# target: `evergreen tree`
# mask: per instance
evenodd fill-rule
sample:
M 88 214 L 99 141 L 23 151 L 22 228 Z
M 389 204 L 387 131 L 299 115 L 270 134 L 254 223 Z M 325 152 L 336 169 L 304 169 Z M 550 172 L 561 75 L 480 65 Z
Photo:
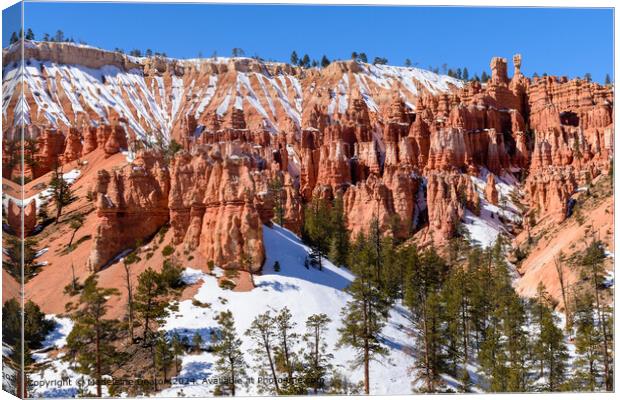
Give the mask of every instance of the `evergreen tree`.
M 26 32 L 25 39 L 28 40 L 35 40 L 35 36 L 33 32 L 29 27 Z
M 334 356 L 327 352 L 327 345 L 325 341 L 325 337 L 327 332 L 327 326 L 332 320 L 325 314 L 313 314 L 306 321 L 306 334 L 302 337 L 306 346 L 306 350 L 304 357 L 306 363 L 305 372 L 305 380 L 312 388 L 315 395 L 321 389 L 325 389 L 325 378 L 327 371 L 331 366 L 330 361 Z
M 233 58 L 234 57 L 242 57 L 245 55 L 245 51 L 243 49 L 234 47 L 231 52 Z
M 466 66 L 463 70 L 463 72 L 462 79 L 466 81 L 469 81 L 469 73 L 467 68 Z
M 595 391 L 600 389 L 599 381 L 601 376 L 602 356 L 601 347 L 602 339 L 600 330 L 596 325 L 595 318 L 593 314 L 592 305 L 595 301 L 589 292 L 585 291 L 575 299 L 574 322 L 576 331 L 575 338 L 575 350 L 576 356 L 572 366 L 574 370 L 572 382 L 572 389 L 578 391 Z
M 605 85 L 610 85 L 611 83 L 611 79 L 609 74 L 607 73 L 605 77 Z
M 256 346 L 254 353 L 255 355 L 255 360 L 260 367 L 260 374 L 264 379 L 270 375 L 273 386 L 271 391 L 267 382 L 259 390 L 276 394 L 280 394 L 280 389 L 277 376 L 274 355 L 277 346 L 275 343 L 274 321 L 268 310 L 263 314 L 258 315 L 253 321 L 250 327 L 246 332 L 246 336 L 248 336 L 255 342 Z
M 69 248 L 70 248 L 74 239 L 75 235 L 79 229 L 83 226 L 84 222 L 84 215 L 79 212 L 75 212 L 71 217 L 69 221 L 70 228 L 74 230 L 73 231 L 69 242 L 67 246 Z
M 404 64 L 404 66 L 409 68 L 410 67 L 412 66 L 412 63 L 410 59 L 408 58 L 406 58 Z
M 301 66 L 305 68 L 308 68 L 310 65 L 310 59 L 308 55 L 309 54 L 304 54 L 303 58 L 301 60 Z
M 281 175 L 277 174 L 275 178 L 269 182 L 269 191 L 273 194 L 274 204 L 273 208 L 276 219 L 278 225 L 282 226 L 284 225 L 284 221 L 286 202 L 283 181 Z
M 359 60 L 364 63 L 368 63 L 368 59 L 366 53 L 362 52 L 359 55 Z
M 604 270 L 603 262 L 606 256 L 601 242 L 597 240 L 592 240 L 590 244 L 585 250 L 580 262 L 582 267 L 582 275 L 588 278 L 592 285 L 595 310 L 597 318 L 597 325 L 601 328 L 604 377 L 606 391 L 613 391 L 613 372 L 612 368 L 613 362 L 612 356 L 613 340 L 611 317 L 609 315 L 608 308 L 603 303 L 602 298 L 606 290 L 602 285 Z
M 322 266 L 323 260 L 326 256 L 329 249 L 330 239 L 330 235 L 332 231 L 330 224 L 330 211 L 326 201 L 318 197 L 314 197 L 310 203 L 305 207 L 303 233 L 313 251 L 310 256 L 311 260 L 311 264 L 318 266 L 319 270 L 322 270 Z
M 174 359 L 174 355 L 169 342 L 164 334 L 160 334 L 156 340 L 155 348 L 154 349 L 155 353 L 154 360 L 154 369 L 160 371 L 161 371 L 164 383 L 168 380 L 167 372 L 170 367 L 173 363 Z
M 364 392 L 369 395 L 370 383 L 370 361 L 380 356 L 388 355 L 388 350 L 379 337 L 387 319 L 390 305 L 386 294 L 381 288 L 377 280 L 374 250 L 372 243 L 361 234 L 352 248 L 350 266 L 357 277 L 346 290 L 352 298 L 342 310 L 342 326 L 339 330 L 339 347 L 352 347 L 356 354 L 353 364 L 354 367 L 364 366 Z
M 483 71 L 481 75 L 481 81 L 482 83 L 486 83 L 489 79 L 489 77 L 487 73 L 485 72 L 487 71 Z
M 347 226 L 346 217 L 344 213 L 344 204 L 342 196 L 337 196 L 334 202 L 334 205 L 331 211 L 331 219 L 330 224 L 332 237 L 329 246 L 329 258 L 336 266 L 346 266 L 350 246 L 349 239 L 349 233 Z
M 441 351 L 444 340 L 441 324 L 443 309 L 439 291 L 446 275 L 447 266 L 444 260 L 438 255 L 433 246 L 420 255 L 413 246 L 406 254 L 405 264 L 407 273 L 404 292 L 404 303 L 412 314 L 412 320 L 417 337 L 418 356 L 412 368 L 414 375 L 414 383 L 422 382 L 422 390 L 428 392 L 434 392 L 444 363 L 444 356 Z
M 58 42 L 63 42 L 65 41 L 64 32 L 61 30 L 57 30 L 56 34 L 54 36 L 53 41 Z
M 290 63 L 293 65 L 298 65 L 299 61 L 299 58 L 295 50 L 291 54 L 290 59 Z
M 285 372 L 291 383 L 293 380 L 293 374 L 296 368 L 296 364 L 298 363 L 297 356 L 295 349 L 299 341 L 299 335 L 294 332 L 296 323 L 292 321 L 292 315 L 288 307 L 284 307 L 273 319 L 275 326 L 275 334 L 278 344 L 274 351 L 274 357 L 278 370 Z
M 92 376 L 95 380 L 97 397 L 102 397 L 102 376 L 111 374 L 114 366 L 118 363 L 123 354 L 113 346 L 113 342 L 117 337 L 119 330 L 119 321 L 104 318 L 109 307 L 107 303 L 110 296 L 119 294 L 115 288 L 102 288 L 98 286 L 97 276 L 93 275 L 86 279 L 79 301 L 78 308 L 71 317 L 74 323 L 73 329 L 66 339 L 70 354 L 76 355 L 78 366 L 77 371 Z
M 73 196 L 72 192 L 68 183 L 65 179 L 61 167 L 57 167 L 54 171 L 49 186 L 51 190 L 52 201 L 53 200 L 56 207 L 56 223 L 58 223 L 64 206 L 68 205 L 73 200 Z
M 568 353 L 565 345 L 563 341 L 564 337 L 561 329 L 556 326 L 557 320 L 550 307 L 548 296 L 542 283 L 539 286 L 533 315 L 537 325 L 539 334 L 534 346 L 534 358 L 539 366 L 540 376 L 545 378 L 546 385 L 544 389 L 550 391 L 557 391 L 564 382 L 567 365 Z
M 178 374 L 180 370 L 180 366 L 179 357 L 184 354 L 184 345 L 182 340 L 179 336 L 175 331 L 172 336 L 171 343 L 171 349 L 173 357 L 175 368 L 175 373 Z
M 199 332 L 195 332 L 193 336 L 192 337 L 192 343 L 193 351 L 196 353 L 200 353 L 202 349 L 203 338 Z
M 323 55 L 321 59 L 321 67 L 325 68 L 326 67 L 331 63 L 329 59 L 324 55 Z
M 157 273 L 149 267 L 142 273 L 138 277 L 138 284 L 135 295 L 134 302 L 134 310 L 139 321 L 142 321 L 143 329 L 142 341 L 144 345 L 152 346 L 154 337 L 152 328 L 152 324 L 160 322 L 169 315 L 169 310 L 174 308 L 166 298 L 169 289 L 161 275 Z
M 217 358 L 216 365 L 216 369 L 219 378 L 218 391 L 223 394 L 235 396 L 237 385 L 245 378 L 247 378 L 246 369 L 248 366 L 244 359 L 243 353 L 241 349 L 242 341 L 237 335 L 232 313 L 228 310 L 219 314 L 216 318 L 218 324 L 219 330 L 215 337 L 215 342 L 213 348 L 214 353 Z

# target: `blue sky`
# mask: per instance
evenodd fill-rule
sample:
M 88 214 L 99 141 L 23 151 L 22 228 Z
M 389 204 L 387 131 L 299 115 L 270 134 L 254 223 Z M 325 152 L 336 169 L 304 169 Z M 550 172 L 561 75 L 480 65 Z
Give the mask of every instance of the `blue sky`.
M 171 4 L 53 3 L 27 2 L 25 6 L 25 26 L 33 30 L 38 40 L 45 31 L 51 35 L 60 28 L 68 36 L 95 46 L 110 49 L 118 47 L 128 51 L 134 48 L 165 52 L 171 57 L 186 58 L 211 55 L 215 50 L 218 55 L 229 56 L 233 47 L 243 48 L 248 56 L 258 55 L 264 58 L 287 62 L 292 50 L 319 60 L 324 53 L 330 59 L 349 58 L 352 51 L 365 52 L 371 59 L 377 56 L 386 57 L 390 64 L 402 65 L 407 57 L 422 67 L 440 67 L 445 63 L 452 67 L 467 67 L 471 74 L 487 70 L 491 56 L 511 57 L 517 51 L 523 55 L 523 72 L 529 75 L 533 73 L 578 76 L 590 72 L 595 80 L 603 81 L 606 73 L 613 74 L 613 13 L 612 9 L 439 7 L 319 6 Z M 4 34 L 3 46 L 9 37 Z

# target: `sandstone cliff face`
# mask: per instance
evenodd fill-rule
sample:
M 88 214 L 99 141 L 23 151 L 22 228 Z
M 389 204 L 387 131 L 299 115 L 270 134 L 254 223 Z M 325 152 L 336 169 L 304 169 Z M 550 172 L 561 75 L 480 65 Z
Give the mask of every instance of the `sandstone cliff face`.
M 324 69 L 306 69 L 248 59 L 222 59 L 193 62 L 147 58 L 135 66 L 130 58 L 108 60 L 119 71 L 96 79 L 77 80 L 71 67 L 57 65 L 74 56 L 53 54 L 64 49 L 51 44 L 34 51 L 33 56 L 50 61 L 29 68 L 24 98 L 33 116 L 44 107 L 50 111 L 42 117 L 55 122 L 31 119 L 32 138 L 36 138 L 37 175 L 49 170 L 56 162 L 68 163 L 99 148 L 108 156 L 126 148 L 173 138 L 185 149 L 173 158 L 168 169 L 146 154 L 120 171 L 102 172 L 98 184 L 98 212 L 103 223 L 91 258 L 96 269 L 120 248 L 115 238 L 106 245 L 104 238 L 117 232 L 120 223 L 139 221 L 145 226 L 121 238 L 130 241 L 147 236 L 169 219 L 175 244 L 200 252 L 224 268 L 260 269 L 264 256 L 261 225 L 273 223 L 275 202 L 283 203 L 284 225 L 298 233 L 302 226 L 302 204 L 317 196 L 330 200 L 341 194 L 351 235 L 367 230 L 375 217 L 383 229 L 405 240 L 416 234 L 424 241 L 447 242 L 468 210 L 477 214 L 481 201 L 469 177 L 488 170 L 486 189 L 480 193 L 489 204 L 497 205 L 499 198 L 497 180 L 509 173 L 522 180 L 526 200 L 540 219 L 549 216 L 559 221 L 566 217 L 569 201 L 576 188 L 608 170 L 613 152 L 613 90 L 594 83 L 550 77 L 531 80 L 521 73 L 521 56 L 515 55 L 513 77 L 508 76 L 507 59 L 496 57 L 490 61 L 491 77 L 487 83 L 463 82 L 414 69 L 336 61 Z M 38 82 L 64 78 L 75 84 L 89 82 L 81 89 L 101 94 L 99 106 L 83 95 L 77 101 L 86 112 L 76 112 L 77 106 L 65 88 L 57 87 L 59 102 L 34 95 Z M 11 94 L 6 120 L 12 122 L 21 115 L 14 109 L 19 99 Z M 270 184 L 278 177 L 283 187 L 275 194 Z M 143 163 L 144 177 L 131 169 Z
M 255 272 L 260 269 L 264 260 L 264 249 L 262 239 L 262 222 L 258 208 L 258 202 L 254 172 L 249 156 L 230 155 L 218 153 L 218 149 L 213 148 L 197 149 L 196 154 L 192 155 L 183 151 L 174 158 L 171 168 L 172 186 L 169 203 L 175 243 L 183 243 L 186 249 L 192 250 L 196 249 L 215 264 L 224 268 L 242 269 Z
M 154 154 L 143 152 L 138 155 L 134 162 L 121 169 L 109 171 L 105 170 L 99 171 L 94 189 L 96 197 L 97 228 L 88 262 L 90 270 L 96 271 L 103 267 L 114 257 L 124 250 L 135 245 L 136 241 L 142 241 L 149 238 L 156 233 L 159 228 L 169 220 L 168 199 L 170 188 L 170 177 L 160 158 Z
M 36 204 L 35 201 L 31 201 L 23 207 L 18 205 L 13 199 L 9 198 L 8 201 L 8 205 L 6 210 L 7 216 L 7 223 L 12 228 L 15 233 L 15 236 L 19 237 L 28 236 L 36 226 L 37 216 Z

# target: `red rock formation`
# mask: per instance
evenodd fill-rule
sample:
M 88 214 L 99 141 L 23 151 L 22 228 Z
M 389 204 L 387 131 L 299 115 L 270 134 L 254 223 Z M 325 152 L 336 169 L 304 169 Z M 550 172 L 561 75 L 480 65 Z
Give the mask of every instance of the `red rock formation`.
M 487 174 L 487 179 L 485 189 L 485 199 L 490 203 L 496 205 L 498 204 L 498 191 L 496 187 L 495 175 L 492 173 Z
M 262 238 L 262 222 L 258 209 L 259 200 L 255 191 L 255 182 L 250 160 L 247 156 L 224 156 L 218 159 L 214 153 L 209 154 L 205 151 L 200 151 L 194 157 L 183 151 L 175 157 L 171 168 L 172 186 L 169 204 L 175 243 L 185 243 L 186 248 L 196 249 L 215 264 L 224 268 L 232 268 L 257 271 L 261 268 L 265 256 Z
M 36 227 L 37 215 L 36 202 L 33 200 L 23 207 L 18 205 L 14 200 L 10 198 L 8 199 L 7 216 L 7 223 L 15 231 L 15 236 L 20 237 L 27 236 Z M 22 223 L 22 215 L 23 217 L 23 226 Z
M 69 133 L 67 136 L 65 148 L 62 160 L 63 163 L 68 163 L 76 160 L 80 158 L 82 154 L 82 142 L 80 134 L 78 130 L 74 128 L 70 128 Z
M 96 211 L 98 217 L 96 234 L 94 238 L 88 262 L 91 271 L 97 271 L 122 251 L 135 245 L 136 241 L 145 239 L 156 233 L 159 228 L 169 220 L 168 201 L 168 194 L 170 190 L 170 177 L 160 158 L 151 153 L 143 152 L 138 154 L 134 162 L 121 169 L 111 171 L 99 170 L 95 188 L 97 194 Z
M 65 145 L 65 136 L 58 130 L 48 128 L 43 130 L 42 134 L 37 138 L 36 145 L 36 152 L 34 156 L 35 161 L 35 165 L 32 169 L 33 178 L 38 177 L 48 172 L 53 170 L 56 165 L 60 164 L 60 156 L 64 153 Z

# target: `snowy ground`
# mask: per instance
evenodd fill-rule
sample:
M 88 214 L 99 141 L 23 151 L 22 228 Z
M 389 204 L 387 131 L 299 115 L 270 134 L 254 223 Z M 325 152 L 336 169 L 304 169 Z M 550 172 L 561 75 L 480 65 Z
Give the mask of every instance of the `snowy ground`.
M 273 314 L 285 306 L 291 309 L 298 333 L 304 333 L 305 320 L 314 313 L 327 313 L 332 320 L 327 339 L 329 350 L 335 357 L 333 363 L 341 371 L 346 371 L 351 382 L 357 382 L 363 379 L 362 370 L 351 371 L 349 363 L 353 358 L 353 352 L 347 348 L 335 350 L 338 334 L 340 311 L 351 297 L 343 291 L 354 278 L 349 272 L 326 261 L 322 271 L 304 268 L 304 262 L 309 250 L 295 235 L 285 229 L 276 226 L 272 228 L 263 227 L 267 260 L 262 275 L 255 277 L 257 288 L 249 292 L 235 292 L 219 288 L 216 277 L 191 268 L 186 269 L 185 277 L 188 282 L 204 282 L 194 298 L 202 303 L 210 304 L 209 308 L 193 305 L 191 300 L 180 302 L 178 311 L 169 317 L 163 328 L 167 331 L 191 338 L 196 332 L 200 333 L 207 347 L 211 330 L 217 326 L 213 318 L 222 311 L 231 310 L 235 318 L 238 333 L 244 339 L 243 348 L 245 354 L 252 354 L 253 342 L 243 336 L 255 316 L 268 310 Z M 389 321 L 383 332 L 384 340 L 390 350 L 389 356 L 380 362 L 374 362 L 371 366 L 371 394 L 403 394 L 412 392 L 411 381 L 408 369 L 414 361 L 410 354 L 412 341 L 407 312 L 398 304 L 391 312 Z M 199 355 L 188 355 L 183 358 L 182 370 L 178 377 L 182 381 L 161 392 L 160 396 L 175 396 L 182 387 L 186 396 L 210 396 L 215 386 L 202 382 L 212 376 L 214 359 L 212 354 L 205 352 Z M 241 390 L 241 394 L 256 394 L 256 387 Z M 281 267 L 280 272 L 275 272 L 272 265 L 278 260 Z M 252 367 L 254 361 L 248 356 L 246 360 Z M 195 384 L 187 384 L 190 380 L 195 380 Z
M 63 360 L 64 353 L 60 352 L 51 356 L 49 352 L 61 349 L 67 344 L 66 339 L 73 327 L 73 322 L 68 318 L 61 318 L 49 315 L 45 317 L 56 322 L 55 328 L 48 334 L 42 345 L 42 349 L 33 353 L 33 358 L 35 362 L 41 366 L 40 372 L 29 375 L 32 387 L 29 393 L 30 397 L 58 398 L 77 397 L 81 387 L 88 385 L 91 394 L 94 394 L 94 385 L 88 383 L 89 377 L 73 370 L 68 362 Z M 103 387 L 103 395 L 107 396 L 107 388 Z
M 236 292 L 220 288 L 217 279 L 224 272 L 216 267 L 211 275 L 189 265 L 182 275 L 187 284 L 201 284 L 193 299 L 186 300 L 179 303 L 179 309 L 168 317 L 162 328 L 170 334 L 175 332 L 190 339 L 197 332 L 203 337 L 203 348 L 208 348 L 211 331 L 217 327 L 214 317 L 222 311 L 231 310 L 234 316 L 238 333 L 243 340 L 243 352 L 249 365 L 248 376 L 258 379 L 254 361 L 251 356 L 254 345 L 244 334 L 255 316 L 269 310 L 273 315 L 286 305 L 291 310 L 298 334 L 304 334 L 306 317 L 318 313 L 326 313 L 333 321 L 329 324 L 327 339 L 328 351 L 334 354 L 333 364 L 336 370 L 344 374 L 352 384 L 363 380 L 363 372 L 360 368 L 352 369 L 350 363 L 355 355 L 350 348 L 335 349 L 340 325 L 340 311 L 351 297 L 343 290 L 355 279 L 351 273 L 326 261 L 322 270 L 303 267 L 309 250 L 292 232 L 277 226 L 263 228 L 264 239 L 267 259 L 262 275 L 255 277 L 256 288 L 249 292 Z M 370 394 L 409 394 L 413 392 L 410 368 L 415 360 L 414 342 L 409 313 L 398 303 L 391 309 L 389 320 L 382 333 L 383 340 L 390 352 L 386 358 L 371 362 Z M 78 392 L 78 383 L 84 376 L 72 370 L 67 362 L 59 360 L 63 353 L 50 356 L 50 351 L 63 348 L 72 327 L 70 319 L 48 316 L 57 322 L 56 328 L 49 334 L 43 345 L 43 349 L 35 354 L 35 360 L 45 366 L 41 373 L 32 376 L 32 380 L 49 383 L 48 387 L 40 385 L 30 393 L 35 397 L 74 397 Z M 156 394 L 161 397 L 175 397 L 181 395 L 195 397 L 213 395 L 214 362 L 214 354 L 204 351 L 200 354 L 187 354 L 182 357 L 182 368 L 178 376 L 174 377 L 171 387 Z M 239 395 L 258 395 L 256 385 L 239 389 Z M 445 375 L 443 388 L 457 388 L 458 382 L 452 377 Z M 469 364 L 468 369 L 474 382 L 478 381 L 477 367 Z M 280 262 L 280 271 L 276 272 L 273 268 L 274 261 Z
M 468 210 L 466 210 L 464 224 L 470 235 L 471 239 L 481 246 L 486 247 L 492 246 L 495 242 L 499 234 L 504 234 L 509 235 L 504 225 L 500 220 L 500 216 L 505 219 L 515 222 L 519 221 L 521 218 L 518 207 L 510 199 L 510 194 L 513 190 L 517 190 L 517 182 L 513 176 L 506 174 L 500 177 L 496 175 L 496 187 L 500 201 L 500 206 L 493 205 L 485 199 L 486 179 L 489 171 L 483 168 L 479 177 L 471 176 L 472 181 L 480 199 L 480 216 L 477 216 Z

